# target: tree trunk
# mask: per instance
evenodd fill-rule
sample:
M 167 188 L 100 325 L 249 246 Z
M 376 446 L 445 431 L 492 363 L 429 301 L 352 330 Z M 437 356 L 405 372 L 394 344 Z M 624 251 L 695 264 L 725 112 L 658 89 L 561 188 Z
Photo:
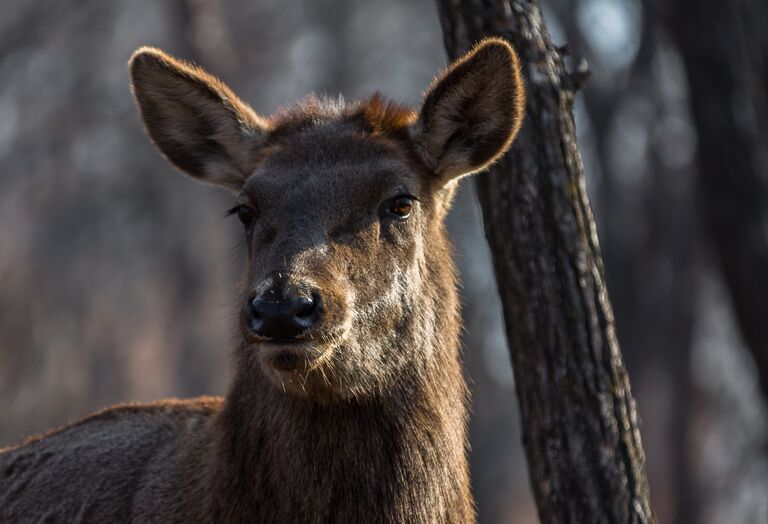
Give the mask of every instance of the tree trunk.
M 670 33 L 678 43 L 689 78 L 692 111 L 698 132 L 698 155 L 700 174 L 701 211 L 725 281 L 728 287 L 742 336 L 756 363 L 764 398 L 768 400 L 768 221 L 768 33 L 764 30 L 768 16 L 768 4 L 763 0 L 737 0 L 726 2 L 715 0 L 688 0 L 658 7 L 673 9 L 666 18 Z
M 456 58 L 482 37 L 492 35 L 508 38 L 520 55 L 528 85 L 527 116 L 521 133 L 511 151 L 488 172 L 476 179 L 503 308 L 521 412 L 523 435 L 533 490 L 541 520 L 545 523 L 653 522 L 635 406 L 615 335 L 611 308 L 606 291 L 595 227 L 585 188 L 583 168 L 576 142 L 572 110 L 574 94 L 584 74 L 566 72 L 561 54 L 551 43 L 537 0 L 437 0 L 447 48 L 450 58 Z

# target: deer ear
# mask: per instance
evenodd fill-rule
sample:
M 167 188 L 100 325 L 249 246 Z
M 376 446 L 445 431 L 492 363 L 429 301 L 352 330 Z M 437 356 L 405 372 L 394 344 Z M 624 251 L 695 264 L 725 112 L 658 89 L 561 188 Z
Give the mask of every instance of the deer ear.
M 438 76 L 427 91 L 414 132 L 414 140 L 418 154 L 426 165 L 446 182 L 457 177 L 483 170 L 506 152 L 518 132 L 522 122 L 525 104 L 525 92 L 517 54 L 507 42 L 497 37 L 482 41 Z
M 223 186 L 238 191 L 250 172 L 254 155 L 267 131 L 266 121 L 259 117 L 223 83 L 196 66 L 176 59 L 155 48 L 143 47 L 134 52 L 129 63 L 133 92 L 149 136 L 168 160 L 184 172 L 202 181 Z

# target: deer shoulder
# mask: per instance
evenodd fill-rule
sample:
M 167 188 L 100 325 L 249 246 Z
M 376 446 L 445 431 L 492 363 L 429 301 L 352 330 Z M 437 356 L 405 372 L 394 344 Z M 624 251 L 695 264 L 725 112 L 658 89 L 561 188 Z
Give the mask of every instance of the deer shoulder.
M 207 437 L 221 402 L 219 398 L 208 397 L 183 401 L 168 400 L 145 404 L 125 404 L 106 409 L 59 429 L 29 438 L 19 445 L 0 450 L 0 522 L 121 522 L 139 519 L 157 512 L 158 500 L 172 492 L 188 491 L 200 473 L 199 465 L 185 471 L 189 456 L 197 451 L 202 456 L 209 443 Z M 158 472 L 174 462 L 180 466 L 172 478 Z M 161 479 L 164 486 L 157 485 Z

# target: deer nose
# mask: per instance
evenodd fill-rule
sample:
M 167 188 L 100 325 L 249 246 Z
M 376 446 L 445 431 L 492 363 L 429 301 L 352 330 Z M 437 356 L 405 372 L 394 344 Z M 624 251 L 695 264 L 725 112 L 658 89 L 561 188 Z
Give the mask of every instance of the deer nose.
M 254 334 L 267 339 L 279 341 L 289 341 L 295 339 L 308 330 L 316 323 L 320 316 L 320 295 L 316 292 L 304 293 L 289 289 L 278 289 L 272 288 L 263 293 L 250 298 L 248 304 L 250 315 L 250 327 Z

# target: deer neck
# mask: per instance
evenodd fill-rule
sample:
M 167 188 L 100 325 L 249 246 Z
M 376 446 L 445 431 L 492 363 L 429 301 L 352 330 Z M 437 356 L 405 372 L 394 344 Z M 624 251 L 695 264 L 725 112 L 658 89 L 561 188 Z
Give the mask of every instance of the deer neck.
M 214 483 L 219 489 L 215 496 L 227 504 L 214 502 L 214 514 L 232 521 L 387 522 L 474 522 L 465 449 L 465 386 L 457 343 L 454 339 L 452 348 L 442 348 L 440 362 L 424 377 L 408 377 L 408 387 L 399 387 L 387 397 L 358 403 L 351 402 L 323 405 L 288 396 L 257 373 L 238 374 L 219 419 L 219 437 Z M 229 512 L 232 506 L 246 510 L 236 514 Z

